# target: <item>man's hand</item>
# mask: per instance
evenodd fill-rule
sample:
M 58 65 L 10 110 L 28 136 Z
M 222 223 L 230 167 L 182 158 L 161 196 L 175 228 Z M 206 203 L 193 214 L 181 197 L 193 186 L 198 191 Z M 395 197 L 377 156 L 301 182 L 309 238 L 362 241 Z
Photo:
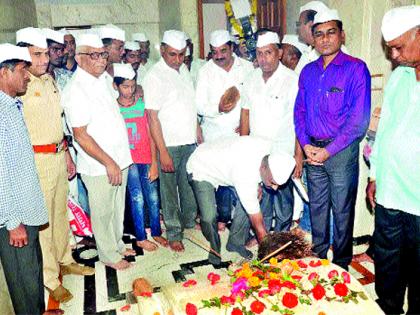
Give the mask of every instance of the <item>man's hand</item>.
M 300 178 L 302 177 L 303 169 L 303 157 L 301 156 L 295 156 L 295 159 L 296 165 L 292 176 L 295 178 Z
M 317 147 L 308 144 L 306 145 L 305 145 L 303 149 L 307 158 L 306 162 L 311 165 L 315 165 L 318 166 L 323 164 L 314 160 L 314 157 L 317 152 L 321 150 L 321 148 Z
M 121 185 L 122 181 L 122 173 L 120 168 L 116 162 L 112 160 L 112 161 L 106 164 L 105 165 L 109 182 L 112 186 L 116 186 Z
M 150 166 L 150 168 L 148 174 L 148 178 L 150 182 L 152 182 L 156 180 L 159 176 L 157 164 L 156 163 L 152 163 Z
M 370 181 L 367 186 L 366 191 L 367 197 L 372 208 L 373 209 L 375 209 L 376 205 L 376 181 Z
M 76 166 L 71 156 L 69 151 L 67 150 L 65 153 L 66 164 L 67 166 L 68 180 L 70 180 L 74 178 L 76 174 Z
M 20 224 L 17 228 L 14 229 L 9 231 L 9 244 L 12 246 L 21 248 L 22 247 L 27 245 L 28 244 L 28 240 L 26 230 L 24 225 Z
M 329 152 L 325 149 L 327 148 L 321 148 L 312 156 L 311 160 L 312 160 L 318 163 L 324 163 L 330 156 Z
M 162 171 L 167 173 L 171 173 L 175 172 L 173 161 L 168 152 L 159 155 L 161 167 Z

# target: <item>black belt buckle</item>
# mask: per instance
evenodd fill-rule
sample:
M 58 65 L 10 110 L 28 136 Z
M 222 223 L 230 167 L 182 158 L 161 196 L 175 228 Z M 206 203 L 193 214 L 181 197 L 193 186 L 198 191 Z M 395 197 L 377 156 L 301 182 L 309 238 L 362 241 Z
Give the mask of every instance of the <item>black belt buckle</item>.
M 317 139 L 311 136 L 310 138 L 311 144 L 317 147 L 324 148 L 333 141 L 332 137 L 331 139 Z

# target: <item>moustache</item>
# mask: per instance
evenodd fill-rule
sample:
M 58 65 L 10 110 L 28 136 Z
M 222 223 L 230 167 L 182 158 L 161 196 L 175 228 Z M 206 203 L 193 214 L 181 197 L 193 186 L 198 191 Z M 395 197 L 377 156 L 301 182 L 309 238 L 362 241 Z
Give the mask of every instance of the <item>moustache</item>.
M 216 58 L 215 60 L 218 62 L 224 61 L 227 59 L 225 58 Z

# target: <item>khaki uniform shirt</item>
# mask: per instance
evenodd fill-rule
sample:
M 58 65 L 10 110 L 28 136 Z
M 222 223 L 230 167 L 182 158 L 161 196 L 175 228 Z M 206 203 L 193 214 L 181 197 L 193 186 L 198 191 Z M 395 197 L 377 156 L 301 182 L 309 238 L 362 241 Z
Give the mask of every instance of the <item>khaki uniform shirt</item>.
M 56 143 L 60 143 L 63 138 L 63 125 L 62 118 L 63 110 L 60 104 L 60 96 L 59 91 L 53 79 L 49 74 L 45 74 L 40 77 L 36 77 L 31 74 L 26 94 L 22 96 L 23 106 L 23 112 L 24 118 L 30 137 L 32 145 L 44 145 Z

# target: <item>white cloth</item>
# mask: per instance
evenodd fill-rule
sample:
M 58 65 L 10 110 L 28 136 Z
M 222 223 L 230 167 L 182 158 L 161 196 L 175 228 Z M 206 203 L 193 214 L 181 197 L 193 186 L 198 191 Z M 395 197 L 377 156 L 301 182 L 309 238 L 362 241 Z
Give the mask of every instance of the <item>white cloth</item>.
M 21 43 L 25 43 L 33 45 L 40 48 L 44 49 L 48 48 L 47 45 L 47 39 L 45 35 L 39 28 L 28 27 L 18 30 L 16 33 L 16 44 Z
M 198 78 L 198 75 L 200 70 L 206 63 L 206 61 L 202 59 L 196 59 L 194 58 L 191 64 L 190 73 L 192 79 L 194 84 L 194 87 L 196 87 Z
M 102 48 L 103 44 L 101 39 L 98 34 L 92 33 L 83 33 L 81 34 L 77 34 L 75 39 L 77 48 L 78 47 L 83 46 L 87 46 L 95 48 Z
M 104 77 L 107 84 L 107 87 L 109 92 L 112 96 L 115 101 L 119 96 L 119 92 L 115 89 L 114 90 L 113 82 L 113 78 L 106 70 L 102 76 Z
M 312 10 L 318 12 L 329 9 L 323 2 L 319 1 L 311 1 L 300 7 L 299 12 L 300 15 L 303 11 Z
M 70 81 L 63 90 L 62 98 L 62 103 L 66 116 L 67 122 L 70 128 L 87 126 L 87 132 L 108 155 L 118 164 L 121 169 L 128 167 L 132 162 L 125 123 L 121 115 L 116 101 L 109 92 L 104 74 L 98 78 L 89 74 L 80 67 L 78 67 Z M 106 168 L 99 162 L 84 151 L 76 141 L 75 146 L 78 153 L 77 160 L 77 170 L 82 174 L 92 176 L 97 176 L 106 175 Z
M 235 129 L 239 126 L 240 112 L 240 100 L 235 108 L 230 113 L 219 113 L 219 105 L 220 99 L 227 89 L 236 85 L 241 95 L 244 82 L 253 70 L 253 67 L 251 63 L 235 56 L 233 65 L 229 72 L 226 71 L 211 60 L 204 65 L 199 72 L 196 91 L 196 100 L 198 113 L 203 116 L 202 128 L 204 141 L 210 141 L 223 136 L 235 135 Z
M 177 50 L 181 50 L 185 48 L 186 46 L 186 37 L 184 32 L 176 30 L 169 30 L 164 32 L 162 42 L 168 45 Z
M 268 32 L 261 34 L 258 37 L 256 46 L 257 48 L 261 48 L 270 44 L 280 44 L 280 40 L 278 34 L 274 32 L 268 31 Z
M 153 66 L 155 63 L 154 61 L 149 58 L 144 66 L 141 62 L 137 71 L 137 84 L 142 85 L 143 82 L 145 77 L 148 72 Z
M 229 32 L 226 30 L 214 30 L 210 35 L 210 45 L 214 47 L 219 47 L 225 44 L 230 41 L 231 41 L 231 37 Z
M 126 79 L 131 80 L 135 77 L 135 73 L 131 65 L 132 64 L 128 64 L 117 63 L 113 64 L 114 76 L 115 77 L 120 77 Z
M 258 197 L 258 185 L 261 181 L 260 171 L 259 170 L 263 157 L 269 154 L 271 145 L 270 142 L 257 137 L 245 136 L 241 137 L 230 137 L 225 139 L 203 143 L 193 152 L 187 163 L 187 173 L 192 174 L 193 179 L 199 181 L 207 181 L 216 188 L 220 186 L 231 186 L 235 188 L 241 202 L 247 213 L 252 214 L 260 212 L 260 207 Z
M 341 18 L 340 18 L 337 10 L 333 9 L 327 9 L 316 13 L 314 18 L 313 25 L 321 23 L 324 23 L 335 20 L 340 21 L 341 21 Z
M 145 108 L 158 111 L 158 117 L 161 125 L 164 140 L 167 147 L 191 144 L 196 143 L 197 127 L 197 111 L 194 98 L 194 89 L 192 79 L 186 66 L 182 64 L 178 72 L 167 65 L 163 58 L 151 68 L 143 82 L 143 87 L 145 98 Z
M 295 72 L 287 68 L 280 63 L 277 69 L 269 79 L 265 83 L 263 78 L 261 69 L 255 69 L 248 80 L 244 84 L 245 93 L 243 97 L 242 107 L 249 110 L 249 115 L 250 135 L 264 138 L 272 142 L 273 146 L 271 150 L 275 151 L 279 150 L 293 155 L 294 151 L 295 139 L 293 116 L 294 105 L 298 90 L 298 77 Z
M 30 62 L 32 61 L 29 51 L 27 47 L 20 47 L 7 43 L 3 43 L 5 44 L 0 44 L 0 63 L 6 61 L 15 59 Z
M 62 44 L 64 44 L 64 34 L 61 32 L 57 31 L 47 28 L 40 29 L 46 37 L 48 39 L 56 42 Z

